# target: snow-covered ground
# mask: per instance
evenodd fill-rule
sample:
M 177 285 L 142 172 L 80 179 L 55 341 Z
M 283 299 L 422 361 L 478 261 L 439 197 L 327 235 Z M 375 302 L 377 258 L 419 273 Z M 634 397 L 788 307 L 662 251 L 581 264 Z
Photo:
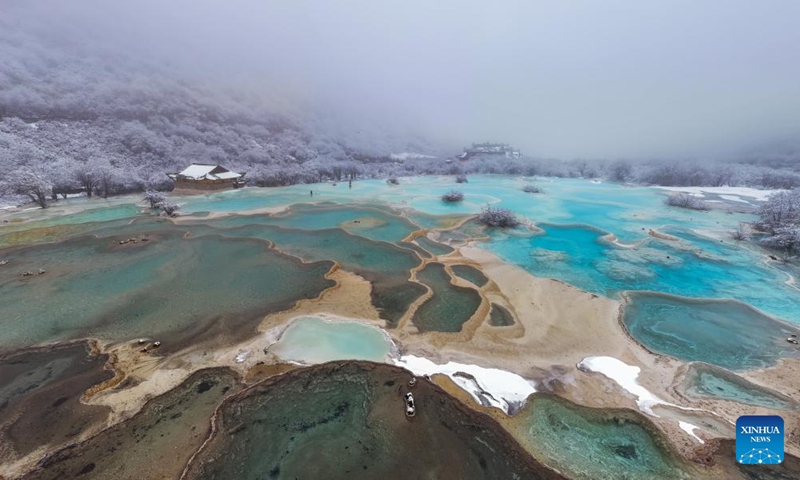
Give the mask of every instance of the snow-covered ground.
M 640 367 L 629 365 L 613 357 L 601 356 L 595 357 L 587 357 L 577 364 L 578 368 L 583 371 L 600 373 L 614 381 L 622 388 L 636 397 L 636 403 L 640 410 L 652 416 L 656 416 L 652 409 L 656 404 L 671 405 L 653 394 L 650 391 L 638 384 L 637 379 L 641 370 Z
M 693 431 L 700 428 L 688 422 L 679 421 L 679 427 L 691 436 L 696 439 L 702 444 L 705 442 L 698 436 Z
M 404 152 L 402 153 L 390 154 L 390 158 L 393 160 L 421 159 L 424 158 L 436 158 L 436 157 L 428 155 L 418 153 L 408 152 Z
M 472 395 L 476 402 L 482 405 L 499 408 L 508 414 L 512 413 L 512 406 L 524 404 L 528 396 L 536 391 L 531 382 L 516 374 L 498 369 L 481 367 L 476 365 L 456 363 L 452 361 L 442 365 L 437 364 L 425 358 L 411 355 L 406 355 L 394 361 L 396 365 L 406 368 L 416 375 L 432 375 L 438 373 L 449 376 L 454 382 Z
M 770 194 L 783 191 L 781 190 L 761 190 L 748 187 L 732 187 L 728 186 L 716 187 L 681 187 L 653 186 L 656 188 L 669 191 L 687 193 L 697 197 L 704 197 L 704 194 L 713 194 L 718 195 L 723 199 L 750 203 L 745 199 L 740 198 L 742 197 L 750 198 L 759 201 L 766 201 Z

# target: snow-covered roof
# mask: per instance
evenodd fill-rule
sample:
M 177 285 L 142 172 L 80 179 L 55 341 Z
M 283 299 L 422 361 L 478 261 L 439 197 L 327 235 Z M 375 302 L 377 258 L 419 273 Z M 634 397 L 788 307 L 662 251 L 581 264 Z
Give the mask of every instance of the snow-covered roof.
M 241 176 L 242 175 L 231 171 L 227 172 L 220 173 L 214 174 L 210 174 L 213 176 L 220 179 L 228 179 L 237 178 Z
M 179 173 L 180 176 L 183 176 L 198 179 L 205 177 L 209 173 L 217 167 L 216 165 L 193 164 L 188 167 Z
M 208 179 L 209 180 L 215 180 L 234 179 L 244 176 L 236 172 L 232 172 L 218 165 L 197 164 L 193 164 L 176 175 L 180 177 L 196 180 Z

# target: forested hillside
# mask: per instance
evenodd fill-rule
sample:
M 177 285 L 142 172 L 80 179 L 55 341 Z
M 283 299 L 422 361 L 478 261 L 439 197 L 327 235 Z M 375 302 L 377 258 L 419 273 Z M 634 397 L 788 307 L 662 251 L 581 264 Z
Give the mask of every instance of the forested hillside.
M 267 84 L 254 85 L 240 80 L 235 71 L 220 69 L 191 70 L 174 55 L 160 55 L 158 45 L 137 45 L 86 33 L 81 25 L 60 19 L 49 7 L 30 13 L 25 2 L 11 2 L 0 19 L 0 171 L 4 197 L 24 194 L 31 187 L 51 195 L 80 191 L 103 195 L 171 187 L 165 173 L 177 171 L 192 162 L 217 163 L 246 173 L 251 185 L 268 186 L 341 179 L 421 174 L 498 173 L 581 177 L 660 185 L 742 185 L 770 188 L 791 188 L 800 185 L 800 150 L 790 144 L 777 148 L 770 146 L 732 158 L 709 161 L 693 159 L 541 159 L 532 150 L 520 159 L 474 157 L 465 163 L 452 159 L 462 144 L 420 135 L 390 116 L 376 119 L 326 109 Z M 463 143 L 490 139 L 462 138 Z M 425 156 L 396 155 L 407 151 Z M 529 137 L 536 139 L 539 132 L 532 130 Z

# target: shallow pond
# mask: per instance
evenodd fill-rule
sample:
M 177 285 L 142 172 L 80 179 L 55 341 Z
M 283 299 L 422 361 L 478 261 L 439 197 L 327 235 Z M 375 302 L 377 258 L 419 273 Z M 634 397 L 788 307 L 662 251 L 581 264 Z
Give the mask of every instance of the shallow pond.
M 669 451 L 665 441 L 653 434 L 654 428 L 633 412 L 625 411 L 614 412 L 577 406 L 551 396 L 537 396 L 514 419 L 516 435 L 540 460 L 568 474 L 572 479 L 663 479 L 696 478 L 691 469 L 677 460 L 675 454 Z
M 311 364 L 322 363 L 334 360 L 369 360 L 377 362 L 385 361 L 390 353 L 392 346 L 388 337 L 379 328 L 357 322 L 340 319 L 329 320 L 317 317 L 301 317 L 293 320 L 275 344 L 269 347 L 269 352 L 284 360 Z
M 221 412 L 218 433 L 189 469 L 189 478 L 216 479 L 366 479 L 389 478 L 486 479 L 511 478 L 530 479 L 561 478 L 526 454 L 498 424 L 488 416 L 472 411 L 429 382 L 421 379 L 413 389 L 417 407 L 416 415 L 410 419 L 406 417 L 403 398 L 410 375 L 407 371 L 387 365 L 346 362 L 339 362 L 295 371 L 270 379 L 226 402 Z
M 458 332 L 477 310 L 481 303 L 481 298 L 477 291 L 471 288 L 461 287 L 451 284 L 452 280 L 443 265 L 439 263 L 431 263 L 417 273 L 417 279 L 433 290 L 433 295 L 418 307 L 413 317 L 413 322 L 421 332 L 433 331 L 444 332 Z
M 779 358 L 787 356 L 800 357 L 800 349 L 785 340 L 790 334 L 800 334 L 800 329 L 789 324 L 776 321 L 741 303 L 721 300 L 702 300 L 684 299 L 656 293 L 633 292 L 629 294 L 630 302 L 624 310 L 623 323 L 630 333 L 648 349 L 687 361 L 699 361 L 734 370 L 761 368 L 773 365 Z
M 298 300 L 315 297 L 335 283 L 323 277 L 334 265 L 330 262 L 306 263 L 271 249 L 266 242 L 250 239 L 235 239 L 216 236 L 185 238 L 181 230 L 172 228 L 159 230 L 139 230 L 146 240 L 119 245 L 120 237 L 81 237 L 63 242 L 6 251 L 12 261 L 0 270 L 0 303 L 4 307 L 0 320 L 0 350 L 45 342 L 91 336 L 117 340 L 173 334 L 165 348 L 170 348 L 180 342 L 208 335 L 232 336 L 253 328 L 265 314 L 289 308 Z M 211 323 L 225 326 L 220 331 L 208 327 Z M 35 272 L 30 276 L 22 276 L 25 271 Z M 47 272 L 40 275 L 36 273 L 41 268 Z
M 710 365 L 699 363 L 692 363 L 689 367 L 683 385 L 683 389 L 688 396 L 700 399 L 709 398 L 717 398 L 767 408 L 783 410 L 798 407 L 798 403 L 790 398 L 772 390 L 754 384 L 741 377 L 725 370 Z

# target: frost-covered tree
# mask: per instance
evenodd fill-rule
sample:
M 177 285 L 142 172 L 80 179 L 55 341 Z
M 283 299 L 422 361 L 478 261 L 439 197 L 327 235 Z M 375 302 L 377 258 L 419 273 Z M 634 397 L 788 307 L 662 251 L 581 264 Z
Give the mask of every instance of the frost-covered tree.
M 455 179 L 456 183 L 460 184 L 464 183 L 468 183 L 468 179 L 466 175 L 462 173 L 463 174 L 458 174 Z
M 455 203 L 463 201 L 465 195 L 461 191 L 453 190 L 442 195 L 442 201 L 450 203 Z
M 769 196 L 766 202 L 759 207 L 758 212 L 760 219 L 756 224 L 757 228 L 766 232 L 772 232 L 782 227 L 793 225 L 800 225 L 800 189 L 796 189 L 788 192 L 777 192 Z
M 760 242 L 767 247 L 784 250 L 794 253 L 800 253 L 800 188 L 787 192 L 779 192 L 772 194 L 764 204 L 757 210 L 761 220 L 755 223 L 755 227 L 767 234 Z
M 613 163 L 610 168 L 609 175 L 609 180 L 617 182 L 626 182 L 631 177 L 632 171 L 632 167 L 629 162 L 620 160 Z
M 478 222 L 489 227 L 506 228 L 513 228 L 519 225 L 520 221 L 510 209 L 488 206 L 482 209 L 477 218 Z
M 730 233 L 732 239 L 739 241 L 744 241 L 750 239 L 750 230 L 748 224 L 745 222 L 740 222 L 736 229 Z
M 41 173 L 26 169 L 21 169 L 10 174 L 1 184 L 2 190 L 10 194 L 27 196 L 32 201 L 44 209 L 48 207 L 48 197 L 52 195 L 53 184 Z
M 542 190 L 538 187 L 534 185 L 530 184 L 525 184 L 527 185 L 523 186 L 522 190 L 527 193 L 542 193 Z
M 166 216 L 172 217 L 177 215 L 177 212 L 180 208 L 180 206 L 174 203 L 168 201 L 164 201 L 157 204 L 156 207 L 162 211 Z
M 145 201 L 149 202 L 151 209 L 156 209 L 159 205 L 166 201 L 165 195 L 160 192 L 150 190 L 145 193 L 144 198 Z
M 675 193 L 668 195 L 664 201 L 665 205 L 701 211 L 709 210 L 708 204 L 700 198 L 684 193 Z
M 99 182 L 99 180 L 95 172 L 91 167 L 91 166 L 84 163 L 78 163 L 73 172 L 74 177 L 76 181 L 86 193 L 89 198 L 92 197 Z

